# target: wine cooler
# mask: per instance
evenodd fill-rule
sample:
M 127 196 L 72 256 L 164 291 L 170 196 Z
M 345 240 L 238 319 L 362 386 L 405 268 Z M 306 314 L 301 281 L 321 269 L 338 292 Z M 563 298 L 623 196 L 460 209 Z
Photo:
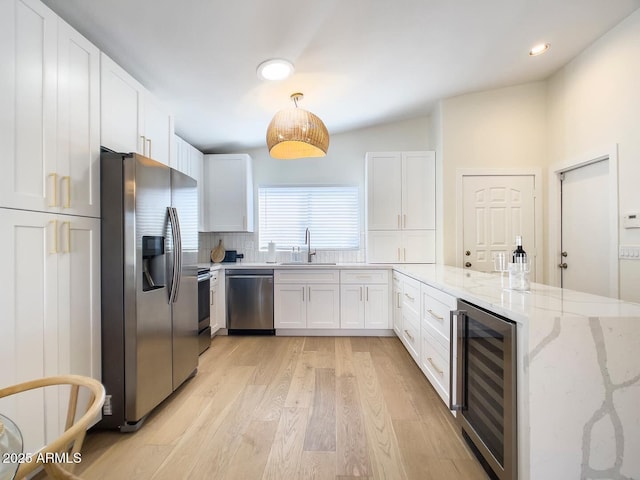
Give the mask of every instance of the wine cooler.
M 450 409 L 458 412 L 456 417 L 465 438 L 490 474 L 500 480 L 517 480 L 517 422 L 516 397 L 516 323 L 463 301 L 458 301 L 458 310 L 451 312 L 451 375 Z M 455 364 L 455 390 L 454 385 L 454 369 Z

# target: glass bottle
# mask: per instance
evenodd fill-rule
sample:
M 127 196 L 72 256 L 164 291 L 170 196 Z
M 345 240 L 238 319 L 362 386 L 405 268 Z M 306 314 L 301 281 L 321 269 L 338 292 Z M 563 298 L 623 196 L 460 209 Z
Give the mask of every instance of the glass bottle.
M 513 263 L 526 263 L 527 259 L 527 255 L 525 251 L 522 246 L 522 236 L 518 235 L 515 238 L 516 249 L 513 251 L 512 258 Z

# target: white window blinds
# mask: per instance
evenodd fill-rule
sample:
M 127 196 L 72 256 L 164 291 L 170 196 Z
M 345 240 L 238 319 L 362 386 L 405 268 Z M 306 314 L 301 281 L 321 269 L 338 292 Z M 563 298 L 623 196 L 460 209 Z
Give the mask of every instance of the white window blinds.
M 259 187 L 259 249 L 266 249 L 268 242 L 273 241 L 279 250 L 305 245 L 305 229 L 310 228 L 312 249 L 341 250 L 359 248 L 359 221 L 358 188 L 349 186 L 287 186 L 283 187 Z

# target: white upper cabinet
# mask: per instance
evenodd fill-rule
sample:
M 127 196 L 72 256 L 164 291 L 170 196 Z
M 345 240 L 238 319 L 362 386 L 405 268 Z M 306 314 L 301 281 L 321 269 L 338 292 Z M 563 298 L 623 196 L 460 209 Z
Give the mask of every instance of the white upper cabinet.
M 435 186 L 435 152 L 404 152 L 402 156 L 402 180 L 401 184 L 402 198 L 402 230 L 435 229 L 435 201 L 436 197 Z
M 254 232 L 253 203 L 252 159 L 248 154 L 229 154 L 227 155 L 204 155 L 204 174 L 203 178 L 204 190 L 204 225 L 205 231 L 216 232 Z
M 103 53 L 101 57 L 101 142 L 103 146 L 118 152 L 136 152 L 167 165 L 171 164 L 172 145 L 174 140 L 174 130 L 173 117 L 164 106 L 128 73 Z
M 435 152 L 382 152 L 380 153 L 367 153 L 366 157 L 368 230 L 435 229 Z
M 98 217 L 99 213 L 99 50 L 41 3 L 30 0 L 8 0 L 0 3 L 0 56 L 3 60 L 3 73 L 0 77 L 0 116 L 3 127 L 0 131 L 0 143 L 3 147 L 3 174 L 0 178 L 0 206 L 4 207 Z
M 199 231 L 205 231 L 204 216 L 204 195 L 203 169 L 204 157 L 203 153 L 175 134 L 172 149 L 171 162 L 170 166 L 192 177 L 197 181 L 198 199 L 198 227 Z
M 44 211 L 57 211 L 59 204 L 60 176 L 56 171 L 56 133 L 57 57 L 57 16 L 40 2 L 29 0 L 3 0 L 0 4 L 0 57 L 2 61 L 2 73 L 0 77 L 0 142 L 3 151 L 2 170 L 0 177 L 0 206 L 5 207 Z
M 367 195 L 368 229 L 375 230 L 395 230 L 400 228 L 402 211 L 402 154 L 398 151 L 388 153 L 375 153 L 367 154 L 367 168 L 366 172 L 367 180 Z
M 101 61 L 101 142 L 103 146 L 118 152 L 134 152 L 142 154 L 145 146 L 142 140 L 143 118 L 139 109 L 143 102 L 144 87 L 107 56 L 102 53 Z
M 63 21 L 60 19 L 58 33 L 58 114 L 57 171 L 60 176 L 60 194 L 61 213 L 96 217 L 100 217 L 100 181 L 99 177 L 100 143 L 100 52 L 94 45 Z
M 366 158 L 367 261 L 374 263 L 428 263 L 435 262 L 435 218 L 436 214 L 435 169 L 435 153 L 430 151 L 423 152 L 385 152 L 367 153 Z

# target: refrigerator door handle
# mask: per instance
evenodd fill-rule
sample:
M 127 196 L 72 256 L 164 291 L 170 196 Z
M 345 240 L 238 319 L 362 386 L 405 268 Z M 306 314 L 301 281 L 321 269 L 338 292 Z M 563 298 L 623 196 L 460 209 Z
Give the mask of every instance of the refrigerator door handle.
M 182 275 L 183 259 L 182 238 L 178 212 L 176 208 L 172 207 L 174 213 L 175 225 L 175 235 L 177 239 L 178 244 L 178 248 L 176 248 L 174 254 L 177 259 L 177 284 L 175 289 L 175 293 L 174 302 L 177 301 L 181 284 Z
M 174 253 L 173 258 L 171 278 L 171 288 L 169 294 L 169 303 L 174 303 L 177 297 L 178 267 L 178 260 L 179 242 L 177 237 L 177 233 L 175 215 L 172 207 L 167 207 L 171 229 L 171 233 Z

